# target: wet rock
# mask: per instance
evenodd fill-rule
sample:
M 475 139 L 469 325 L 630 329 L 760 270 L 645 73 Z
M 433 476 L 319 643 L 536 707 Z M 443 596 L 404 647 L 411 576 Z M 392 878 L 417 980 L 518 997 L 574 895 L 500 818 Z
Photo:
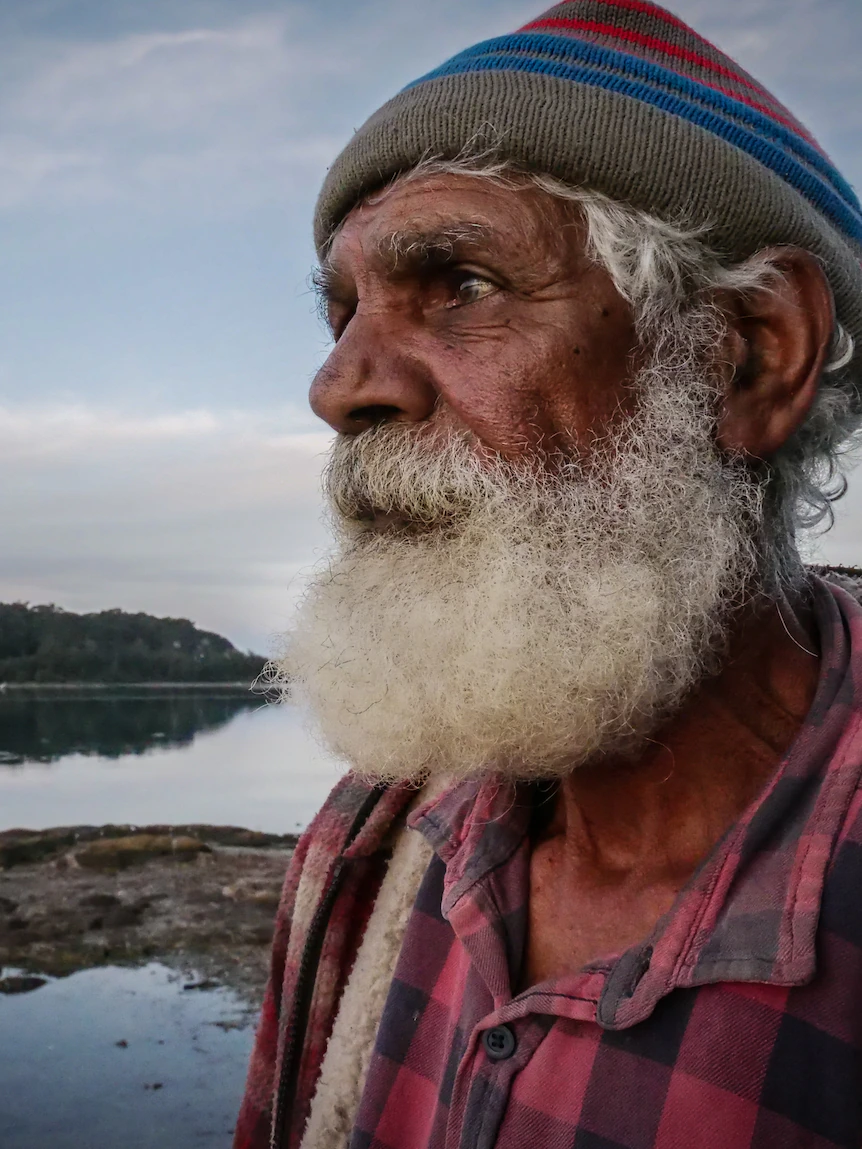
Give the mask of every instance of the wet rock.
M 8 898 L 0 896 L 0 912 L 7 914 L 13 914 L 18 908 L 18 903 Z
M 191 861 L 202 853 L 210 853 L 210 848 L 197 839 L 186 836 L 135 834 L 127 837 L 94 841 L 75 852 L 74 857 L 80 867 L 99 870 L 122 869 L 158 858 L 170 858 L 180 861 Z
M 108 909 L 120 905 L 121 901 L 117 896 L 107 893 L 101 893 L 97 892 L 86 896 L 80 899 L 79 906 L 86 907 Z
M 36 976 L 21 975 L 19 976 L 10 976 L 0 979 L 0 994 L 13 995 L 31 992 L 47 984 L 47 979 Z
M 222 888 L 222 895 L 226 898 L 236 901 L 245 901 L 254 903 L 261 906 L 275 909 L 279 905 L 281 894 L 281 887 L 248 880 L 242 880 Z
M 261 832 L 233 826 L 218 826 L 207 824 L 190 824 L 186 825 L 162 826 L 157 825 L 138 828 L 140 831 L 157 834 L 169 833 L 182 834 L 199 839 L 209 844 L 230 848 L 273 850 L 286 850 L 295 848 L 299 837 L 295 834 L 287 834 L 281 835 Z
M 142 826 L 109 824 L 97 827 L 84 825 L 35 831 L 20 828 L 0 831 L 0 869 L 52 860 L 64 868 L 75 865 L 74 856 L 68 856 L 69 849 L 86 843 L 145 835 L 160 837 L 182 836 L 224 848 L 284 852 L 294 848 L 298 839 L 296 834 L 268 834 L 236 827 L 201 824 L 176 826 L 162 825 Z
M 268 946 L 272 943 L 274 926 L 270 923 L 264 923 L 259 925 L 248 927 L 242 931 L 242 939 L 248 944 L 262 946 Z
M 192 991 L 199 990 L 204 991 L 218 988 L 219 984 L 217 981 L 208 978 L 197 982 L 184 984 L 183 989 L 186 991 Z
M 51 978 L 63 978 L 72 973 L 104 964 L 101 953 L 92 948 L 83 951 L 81 947 L 61 946 L 54 942 L 47 943 L 36 937 L 33 943 L 19 948 L 8 948 L 0 945 L 0 960 Z M 130 961 L 135 955 L 129 955 Z
M 0 868 L 6 869 L 19 865 L 38 862 L 74 844 L 76 840 L 75 831 L 65 828 L 35 833 L 18 830 L 0 832 Z
M 138 925 L 148 903 L 134 905 L 120 905 L 110 910 L 102 917 L 102 928 L 124 928 Z

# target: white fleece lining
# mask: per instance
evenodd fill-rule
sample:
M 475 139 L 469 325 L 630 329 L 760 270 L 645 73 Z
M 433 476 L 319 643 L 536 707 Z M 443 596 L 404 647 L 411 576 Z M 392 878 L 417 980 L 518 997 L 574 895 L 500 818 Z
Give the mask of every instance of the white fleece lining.
M 433 855 L 433 850 L 420 833 L 402 826 L 352 971 L 343 994 L 326 1052 L 300 1149 L 347 1149 L 353 1129 L 369 1066 L 379 1024 L 401 948 L 404 934 L 420 885 Z M 425 789 L 413 805 L 433 796 Z

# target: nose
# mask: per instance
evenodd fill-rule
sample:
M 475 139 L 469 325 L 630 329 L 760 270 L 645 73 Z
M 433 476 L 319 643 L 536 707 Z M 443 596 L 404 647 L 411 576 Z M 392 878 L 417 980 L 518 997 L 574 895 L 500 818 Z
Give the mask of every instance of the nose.
M 312 382 L 309 398 L 312 410 L 339 433 L 356 434 L 382 422 L 419 422 L 431 417 L 438 397 L 430 368 L 414 353 L 408 352 L 401 344 L 397 332 L 382 333 L 374 320 L 357 312 Z

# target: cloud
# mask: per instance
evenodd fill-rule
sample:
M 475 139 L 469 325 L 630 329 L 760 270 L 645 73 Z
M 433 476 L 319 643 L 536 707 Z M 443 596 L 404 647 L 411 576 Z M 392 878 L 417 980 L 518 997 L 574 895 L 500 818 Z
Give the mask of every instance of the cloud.
M 53 601 L 69 609 L 92 610 L 113 606 L 190 617 L 200 625 L 225 632 L 242 646 L 267 646 L 270 633 L 284 627 L 304 570 L 309 568 L 328 537 L 320 521 L 319 472 L 331 436 L 305 416 L 286 409 L 257 414 L 199 411 L 143 416 L 94 408 L 47 409 L 20 407 L 0 410 L 0 536 L 5 540 L 0 565 L 0 600 Z
M 20 35 L 7 40 L 0 56 L 0 208 L 132 202 L 149 211 L 236 212 L 309 194 L 350 132 L 383 99 L 412 77 L 417 67 L 430 66 L 468 40 L 487 34 L 488 9 L 480 4 L 472 14 L 448 0 L 425 25 L 421 42 L 416 39 L 415 12 L 409 16 L 402 4 L 391 1 L 364 6 L 361 15 L 345 12 L 333 27 L 333 13 L 321 15 L 307 3 L 286 4 L 277 11 L 244 11 L 240 18 L 216 5 L 196 28 L 133 32 L 105 39 Z M 494 25 L 501 31 L 528 14 L 528 5 L 509 2 L 494 12 Z
M 31 201 L 70 203 L 134 201 L 151 209 L 205 206 L 219 200 L 242 207 L 285 196 L 331 156 L 338 144 L 309 119 L 308 93 L 326 77 L 326 57 L 304 51 L 289 14 L 252 16 L 229 27 L 130 35 L 106 42 L 30 43 L 33 74 L 6 82 L 0 124 L 0 152 L 4 177 L 0 205 L 9 207 Z
M 129 198 L 158 209 L 218 200 L 220 183 L 245 203 L 286 191 L 335 144 L 324 137 L 307 138 L 301 92 L 309 85 L 310 61 L 290 34 L 290 13 L 254 15 L 227 28 L 201 28 L 177 32 L 137 33 L 106 41 L 27 42 L 22 49 L 33 65 L 27 74 L 16 73 L 4 84 L 0 134 L 0 152 L 3 176 L 0 204 L 106 202 Z

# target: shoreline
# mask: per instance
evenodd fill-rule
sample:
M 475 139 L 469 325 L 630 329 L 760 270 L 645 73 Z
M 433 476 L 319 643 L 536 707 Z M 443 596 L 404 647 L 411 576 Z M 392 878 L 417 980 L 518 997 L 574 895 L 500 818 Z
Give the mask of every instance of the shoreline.
M 234 988 L 255 1006 L 260 1003 L 266 981 L 275 915 L 287 867 L 297 836 L 265 834 L 234 827 L 205 825 L 159 826 L 72 826 L 43 831 L 5 830 L 0 835 L 0 994 L 20 991 L 20 979 L 4 987 L 2 970 L 23 971 L 40 984 L 39 975 L 62 977 L 84 969 L 113 965 L 138 966 L 156 960 L 170 966 L 192 966 L 214 982 Z
M 253 684 L 244 681 L 182 682 L 169 682 L 0 682 L 0 694 L 19 690 L 27 692 L 43 690 L 63 692 L 67 691 L 142 690 L 194 690 L 207 689 L 239 691 L 253 693 Z

